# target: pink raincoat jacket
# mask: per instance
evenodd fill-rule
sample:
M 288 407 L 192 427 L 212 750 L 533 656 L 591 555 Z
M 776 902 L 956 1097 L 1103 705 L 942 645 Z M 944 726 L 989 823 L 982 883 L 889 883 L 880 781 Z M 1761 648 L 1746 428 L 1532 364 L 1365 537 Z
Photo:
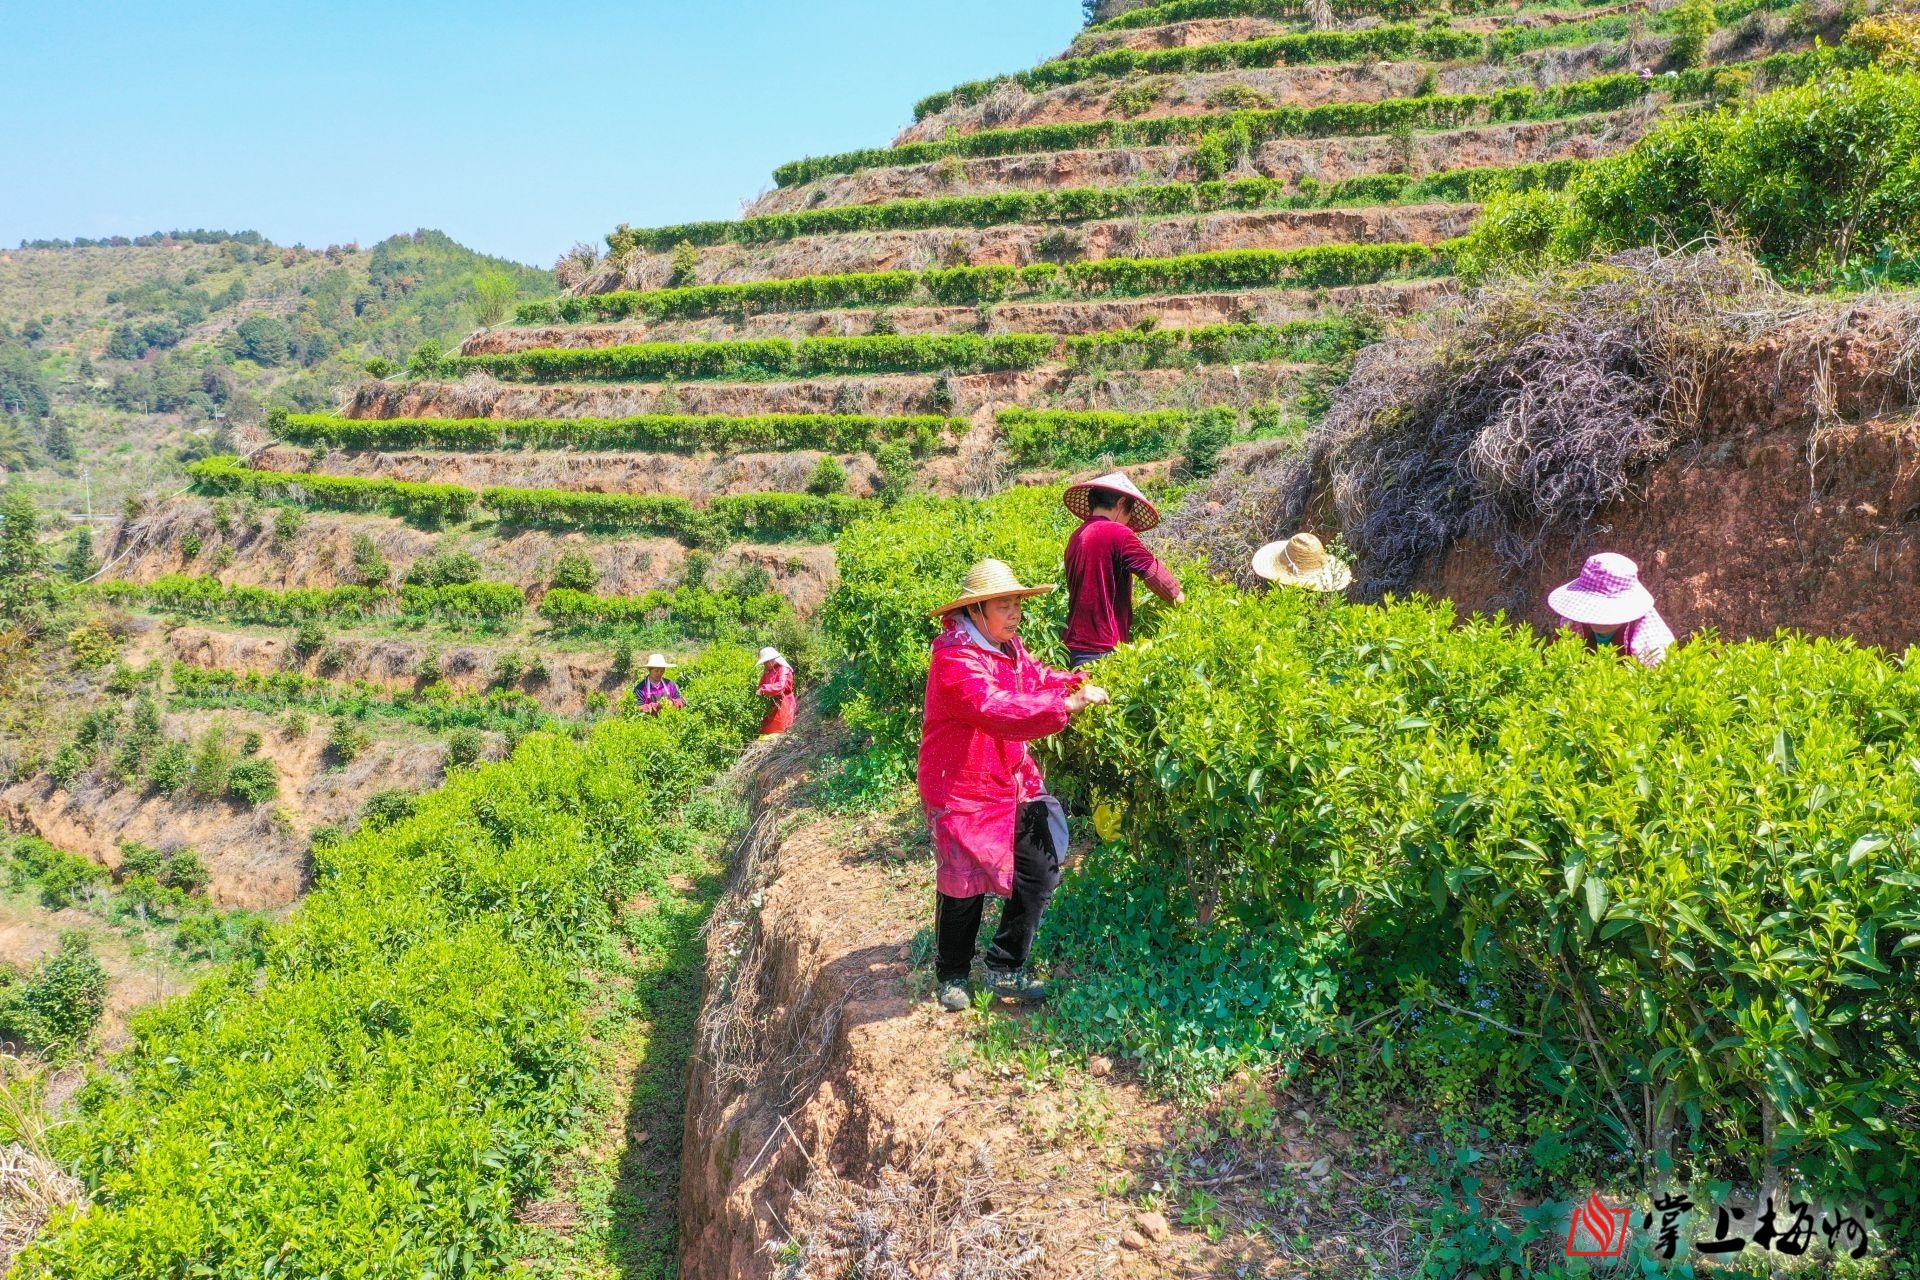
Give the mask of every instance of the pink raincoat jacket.
M 1026 742 L 1056 733 L 1068 724 L 1067 696 L 1085 677 L 1052 669 L 1034 660 L 1017 638 L 1011 642 L 1011 657 L 976 640 L 960 619 L 949 618 L 945 632 L 933 642 L 917 779 L 936 855 L 938 891 L 951 897 L 1011 896 L 1016 825 L 1020 804 L 1046 798 L 1044 778 L 1027 751 Z

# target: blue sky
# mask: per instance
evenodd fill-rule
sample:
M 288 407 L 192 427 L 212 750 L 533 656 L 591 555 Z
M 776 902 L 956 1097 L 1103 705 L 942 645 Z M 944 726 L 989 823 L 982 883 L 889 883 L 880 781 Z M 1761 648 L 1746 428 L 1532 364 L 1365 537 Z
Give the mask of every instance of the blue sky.
M 0 248 L 28 239 L 133 234 L 179 227 L 252 228 L 283 244 L 365 243 L 421 226 L 441 229 L 474 248 L 544 266 L 578 239 L 596 241 L 621 220 L 640 226 L 737 215 L 740 201 L 770 186 L 773 166 L 797 157 L 886 143 L 911 117 L 912 102 L 954 83 L 1028 66 L 1063 49 L 1080 23 L 1076 0 L 729 0 L 509 3 L 486 0 L 307 0 L 303 3 L 102 3 L 91 0 L 0 0 Z

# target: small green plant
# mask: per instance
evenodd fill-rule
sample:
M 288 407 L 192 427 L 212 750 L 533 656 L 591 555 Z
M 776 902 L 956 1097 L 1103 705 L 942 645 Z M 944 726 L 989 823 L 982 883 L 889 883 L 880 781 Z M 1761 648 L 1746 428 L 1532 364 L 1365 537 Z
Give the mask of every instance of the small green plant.
M 189 560 L 198 558 L 204 546 L 203 536 L 196 530 L 190 530 L 181 538 L 181 549 L 184 557 Z
M 306 515 L 301 508 L 291 505 L 282 505 L 276 508 L 272 532 L 272 542 L 276 549 L 283 551 L 291 547 L 305 527 Z
M 216 723 L 207 727 L 194 747 L 186 785 L 189 792 L 198 799 L 211 800 L 219 798 L 226 792 L 230 772 L 235 762 L 237 753 L 228 741 L 224 728 Z
M 191 775 L 192 763 L 191 753 L 185 743 L 175 740 L 169 740 L 159 745 L 154 751 L 147 765 L 146 779 L 153 791 L 164 796 L 173 796 L 185 787 Z
M 670 287 L 677 288 L 690 287 L 697 283 L 700 255 L 698 248 L 690 242 L 684 241 L 674 247 L 671 257 L 671 268 Z
M 227 774 L 227 793 L 242 804 L 256 806 L 276 799 L 279 793 L 279 783 L 277 771 L 270 760 L 259 756 L 250 756 L 233 764 Z
M 375 379 L 384 380 L 401 371 L 402 366 L 397 362 L 385 356 L 376 356 L 367 360 L 362 366 L 365 373 Z
M 317 620 L 309 619 L 298 624 L 295 629 L 290 649 L 294 655 L 303 659 L 312 657 L 328 646 L 328 634 L 324 625 Z
M 211 876 L 199 854 L 191 848 L 181 848 L 169 855 L 159 877 L 160 884 L 189 896 L 202 895 L 210 883 Z
M 358 532 L 352 539 L 352 567 L 355 579 L 363 585 L 371 587 L 385 587 L 391 579 L 392 571 L 390 564 L 370 535 Z
M 56 788 L 66 788 L 87 766 L 90 756 L 76 744 L 69 743 L 62 746 L 55 754 L 47 769 L 48 777 Z
M 338 764 L 347 764 L 361 756 L 371 744 L 371 737 L 359 723 L 341 715 L 330 722 L 327 743 L 327 752 Z
M 291 740 L 304 739 L 309 732 L 311 725 L 307 713 L 296 708 L 288 711 L 282 721 L 282 731 L 284 736 Z
M 182 919 L 175 929 L 174 946 L 189 959 L 213 959 L 226 942 L 226 930 L 219 917 L 211 914 L 195 914 Z
M 1673 39 L 1669 47 L 1669 61 L 1677 69 L 1684 70 L 1699 66 L 1704 60 L 1709 42 L 1716 26 L 1716 18 L 1713 0 L 1683 0 L 1672 12 Z
M 890 505 L 898 502 L 910 492 L 914 474 L 913 457 L 905 443 L 890 441 L 880 446 L 875 452 L 875 461 L 881 477 L 881 488 L 876 496 L 884 503 Z
M 407 368 L 408 375 L 416 380 L 429 381 L 444 377 L 450 364 L 446 350 L 440 342 L 434 339 L 428 339 L 418 344 L 409 358 Z
M 583 550 L 571 549 L 561 555 L 555 565 L 550 582 L 552 588 L 582 591 L 592 591 L 599 580 L 599 574 L 590 557 Z
M 105 666 L 112 662 L 118 653 L 118 639 L 104 621 L 96 618 L 69 632 L 66 638 L 75 666 L 86 671 Z
M 1214 407 L 1197 415 L 1188 430 L 1183 461 L 1184 472 L 1196 479 L 1208 478 L 1217 470 L 1221 453 L 1231 440 L 1236 424 L 1236 416 L 1232 408 Z
M 472 766 L 480 760 L 484 747 L 484 740 L 479 730 L 471 727 L 461 727 L 448 736 L 446 747 L 445 765 L 450 769 Z
M 845 468 L 831 455 L 823 455 L 819 461 L 806 486 L 807 493 L 823 496 L 841 493 L 845 490 L 847 479 Z
M 108 980 L 86 934 L 75 930 L 61 934 L 59 949 L 20 984 L 0 994 L 0 1031 L 29 1042 L 57 1049 L 75 1048 L 88 1038 L 105 1012 Z
M 516 650 L 508 650 L 496 656 L 492 674 L 492 682 L 495 687 L 510 688 L 518 684 L 528 674 L 528 664 L 526 658 Z
M 368 828 L 377 831 L 413 816 L 420 801 L 415 793 L 401 789 L 384 789 L 373 794 L 368 800 L 362 811 L 361 820 Z

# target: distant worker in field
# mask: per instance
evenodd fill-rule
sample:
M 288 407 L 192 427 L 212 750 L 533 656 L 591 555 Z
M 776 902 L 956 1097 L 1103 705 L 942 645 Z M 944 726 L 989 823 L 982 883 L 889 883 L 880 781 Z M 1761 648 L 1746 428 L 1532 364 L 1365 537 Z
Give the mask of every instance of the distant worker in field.
M 1344 591 L 1352 580 L 1352 569 L 1343 561 L 1327 552 L 1320 539 L 1311 533 L 1300 532 L 1286 539 L 1266 544 L 1254 554 L 1252 565 L 1255 574 L 1268 582 L 1330 594 Z
M 1587 559 L 1579 576 L 1550 593 L 1549 605 L 1592 650 L 1609 649 L 1628 654 L 1647 668 L 1661 664 L 1676 638 L 1657 611 L 1653 597 L 1640 581 L 1636 562 L 1616 553 L 1599 553 Z
M 1070 610 L 1064 636 L 1070 667 L 1077 669 L 1100 659 L 1131 640 L 1134 577 L 1140 577 L 1156 595 L 1172 604 L 1183 600 L 1183 589 L 1168 569 L 1147 549 L 1138 535 L 1155 527 L 1160 519 L 1158 511 L 1123 473 L 1115 472 L 1066 488 L 1063 502 L 1082 522 L 1067 542 L 1064 559 Z
M 1066 816 L 1028 752 L 1027 742 L 1059 732 L 1083 709 L 1108 702 L 1108 694 L 1078 674 L 1046 668 L 1028 653 L 1018 636 L 1024 599 L 1054 591 L 1053 585 L 1024 587 L 1006 564 L 989 558 L 967 572 L 960 596 L 933 614 L 944 621 L 944 632 L 933 641 L 917 781 L 938 862 L 935 918 L 937 997 L 943 1009 L 958 1012 L 973 1003 L 968 981 L 987 894 L 1005 899 L 994 943 L 983 956 L 988 991 L 1006 1000 L 1036 1004 L 1046 998 L 1045 988 L 1028 974 L 1029 951 L 1042 916 L 1058 884 L 1067 845 Z
M 676 684 L 666 677 L 666 672 L 677 664 L 670 663 L 663 654 L 653 653 L 647 660 L 645 677 L 635 687 L 636 704 L 641 714 L 656 715 L 664 705 L 685 708 L 685 702 Z
M 761 737 L 778 736 L 787 731 L 794 723 L 797 707 L 794 670 L 788 660 L 773 647 L 767 646 L 760 651 L 758 662 L 762 672 L 757 692 L 760 697 L 770 700 L 771 704 L 760 728 Z

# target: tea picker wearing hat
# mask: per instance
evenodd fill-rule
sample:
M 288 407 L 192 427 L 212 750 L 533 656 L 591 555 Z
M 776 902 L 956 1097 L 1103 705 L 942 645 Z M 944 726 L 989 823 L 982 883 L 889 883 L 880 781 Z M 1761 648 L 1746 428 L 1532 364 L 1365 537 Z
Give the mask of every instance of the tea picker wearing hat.
M 1320 540 L 1312 533 L 1300 532 L 1286 539 L 1266 544 L 1254 554 L 1252 567 L 1256 575 L 1269 582 L 1329 594 L 1341 592 L 1352 582 L 1352 570 L 1346 563 L 1326 551 Z
M 772 702 L 760 728 L 761 737 L 777 736 L 787 731 L 794 722 L 797 706 L 794 671 L 788 660 L 773 647 L 767 646 L 760 651 L 758 663 L 762 671 L 757 693 Z
M 1630 655 L 1644 666 L 1653 667 L 1662 662 L 1675 637 L 1658 612 L 1651 594 L 1639 579 L 1637 564 L 1626 556 L 1602 552 L 1587 559 L 1579 576 L 1550 593 L 1549 605 L 1591 649 L 1611 648 Z
M 685 702 L 676 684 L 665 676 L 666 671 L 674 667 L 662 653 L 653 653 L 649 657 L 646 664 L 647 675 L 635 686 L 635 698 L 639 713 L 648 715 L 657 714 L 664 705 L 685 708 Z
M 984 958 L 987 987 L 1001 998 L 1032 1003 L 1045 1000 L 1046 991 L 1026 971 L 1034 935 L 1058 882 L 1068 839 L 1064 809 L 1050 794 L 1026 743 L 1058 732 L 1083 709 L 1109 701 L 1106 692 L 1073 673 L 1051 669 L 1031 657 L 1019 638 L 1023 599 L 1053 591 L 1053 585 L 1023 586 L 1006 564 L 989 558 L 971 568 L 958 597 L 933 613 L 945 626 L 932 645 L 917 779 L 937 862 L 935 929 L 938 1002 L 951 1012 L 966 1009 L 973 1000 L 968 982 L 987 894 L 1005 899 L 996 935 Z
M 1167 568 L 1144 545 L 1137 534 L 1153 529 L 1159 521 L 1159 512 L 1123 473 L 1115 472 L 1066 488 L 1063 503 L 1083 522 L 1068 539 L 1064 559 L 1070 611 L 1064 637 L 1071 667 L 1079 668 L 1103 657 L 1131 639 L 1134 576 L 1140 577 L 1156 595 L 1172 604 L 1183 600 L 1183 589 Z

